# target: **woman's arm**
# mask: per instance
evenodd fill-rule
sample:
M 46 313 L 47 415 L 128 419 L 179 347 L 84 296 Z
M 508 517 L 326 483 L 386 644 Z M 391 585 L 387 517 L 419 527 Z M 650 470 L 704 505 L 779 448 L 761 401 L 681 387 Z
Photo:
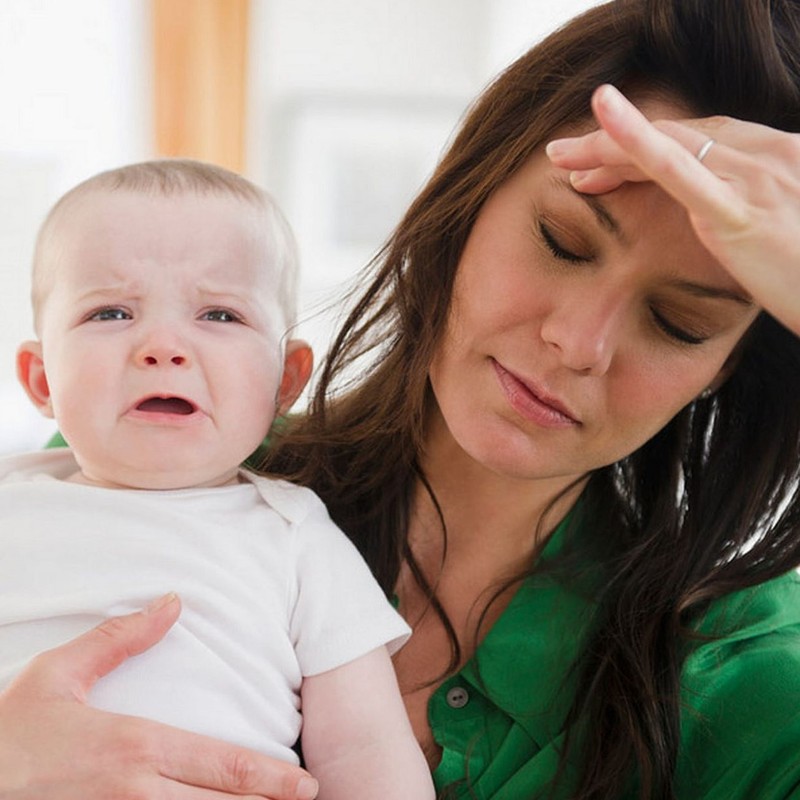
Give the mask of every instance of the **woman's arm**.
M 427 764 L 412 731 L 400 693 L 391 660 L 385 647 L 381 647 L 348 664 L 304 680 L 302 690 L 303 727 L 301 735 L 306 766 L 320 782 L 319 800 L 433 800 L 435 792 Z
M 128 658 L 149 648 L 163 637 L 181 613 L 177 597 L 169 594 L 142 612 L 110 620 L 69 643 L 38 656 L 0 696 L 0 799 L 5 800 L 107 800 L 111 797 L 148 800 L 207 800 L 228 797 L 280 800 L 311 800 L 316 794 L 316 782 L 302 769 L 237 747 L 138 718 L 110 714 L 85 706 L 85 699 L 93 684 Z
M 601 193 L 613 190 L 625 181 L 654 181 L 685 207 L 698 238 L 757 303 L 794 332 L 800 333 L 800 135 L 779 131 L 765 126 L 725 117 L 680 121 L 668 120 L 651 123 L 612 86 L 602 86 L 596 91 L 591 105 L 602 130 L 582 136 L 549 143 L 547 151 L 554 165 L 571 170 L 573 187 L 582 192 Z M 716 140 L 700 162 L 697 156 L 709 139 Z

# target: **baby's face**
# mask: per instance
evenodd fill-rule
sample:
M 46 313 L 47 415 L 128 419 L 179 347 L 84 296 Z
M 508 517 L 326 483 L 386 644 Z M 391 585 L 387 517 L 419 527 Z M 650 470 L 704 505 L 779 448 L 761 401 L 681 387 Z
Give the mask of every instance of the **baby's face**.
M 274 418 L 282 368 L 279 343 L 285 321 L 274 289 L 276 278 L 269 251 L 264 214 L 258 208 L 229 196 L 182 194 L 166 197 L 121 191 L 88 193 L 65 210 L 44 253 L 47 291 L 39 316 L 44 365 L 54 413 L 61 431 L 74 449 L 85 480 L 102 485 L 160 489 L 223 484 L 234 479 L 238 465 L 260 444 Z

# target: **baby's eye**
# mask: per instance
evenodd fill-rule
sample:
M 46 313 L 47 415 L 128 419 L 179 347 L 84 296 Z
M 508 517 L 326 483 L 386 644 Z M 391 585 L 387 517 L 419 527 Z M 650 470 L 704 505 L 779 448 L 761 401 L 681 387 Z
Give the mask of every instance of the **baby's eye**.
M 127 311 L 121 308 L 115 307 L 105 307 L 93 312 L 92 314 L 87 317 L 87 321 L 110 321 L 127 320 L 132 319 L 132 315 Z
M 233 312 L 225 309 L 214 309 L 203 312 L 200 316 L 200 320 L 220 322 L 240 322 L 242 318 Z

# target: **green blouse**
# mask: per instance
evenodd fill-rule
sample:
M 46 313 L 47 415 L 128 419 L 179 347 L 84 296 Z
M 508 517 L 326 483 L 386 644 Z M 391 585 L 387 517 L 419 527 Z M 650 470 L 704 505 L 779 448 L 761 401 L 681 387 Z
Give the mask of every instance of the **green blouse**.
M 800 576 L 794 572 L 751 589 L 733 593 L 711 605 L 696 629 L 717 639 L 698 643 L 684 664 L 682 684 L 683 713 L 675 789 L 679 800 L 773 800 L 800 797 Z M 589 596 L 545 573 L 527 579 L 482 642 L 473 660 L 438 689 L 429 703 L 429 719 L 434 737 L 443 749 L 442 759 L 433 776 L 438 790 L 449 787 L 448 797 L 479 800 L 533 800 L 548 786 L 556 771 L 563 724 L 570 702 L 569 669 L 591 617 L 592 603 Z M 541 559 L 551 558 L 562 545 L 563 524 L 552 536 Z M 567 788 L 557 797 L 569 798 Z

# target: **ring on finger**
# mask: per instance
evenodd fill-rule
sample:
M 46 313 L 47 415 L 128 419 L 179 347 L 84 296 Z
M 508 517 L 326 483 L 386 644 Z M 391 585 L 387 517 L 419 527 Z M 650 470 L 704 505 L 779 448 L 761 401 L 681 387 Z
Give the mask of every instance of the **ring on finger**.
M 705 141 L 696 153 L 696 157 L 699 162 L 702 162 L 708 153 L 716 142 L 716 139 L 710 138 Z

